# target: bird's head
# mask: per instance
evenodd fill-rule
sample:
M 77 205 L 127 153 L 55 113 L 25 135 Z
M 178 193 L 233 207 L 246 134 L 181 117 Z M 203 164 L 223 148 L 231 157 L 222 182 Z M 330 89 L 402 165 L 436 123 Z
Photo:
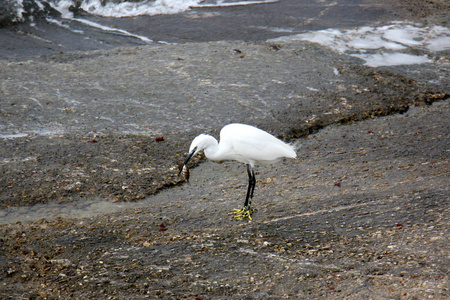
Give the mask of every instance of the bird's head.
M 201 151 L 205 149 L 209 146 L 214 144 L 214 142 L 217 143 L 217 142 L 212 136 L 205 134 L 200 134 L 192 141 L 189 149 L 189 153 L 193 153 L 193 155 L 194 155 Z
M 184 167 L 194 155 L 203 150 L 209 146 L 215 143 L 217 144 L 217 142 L 212 136 L 205 134 L 199 134 L 192 142 L 190 146 L 189 151 L 189 152 L 184 162 L 180 168 L 179 175 L 180 175 Z

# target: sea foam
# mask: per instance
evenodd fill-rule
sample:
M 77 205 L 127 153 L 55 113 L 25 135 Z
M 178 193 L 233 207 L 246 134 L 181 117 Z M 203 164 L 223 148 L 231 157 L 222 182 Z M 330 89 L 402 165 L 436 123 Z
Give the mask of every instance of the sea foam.
M 412 64 L 418 64 L 430 62 L 434 52 L 444 51 L 450 49 L 450 29 L 440 26 L 425 27 L 417 24 L 411 24 L 403 22 L 393 22 L 393 24 L 377 27 L 366 26 L 358 28 L 344 30 L 331 28 L 326 30 L 312 31 L 301 34 L 273 39 L 274 42 L 279 42 L 291 40 L 304 40 L 320 44 L 329 47 L 333 50 L 363 59 L 365 64 L 373 67 Z M 420 55 L 415 54 L 419 51 Z

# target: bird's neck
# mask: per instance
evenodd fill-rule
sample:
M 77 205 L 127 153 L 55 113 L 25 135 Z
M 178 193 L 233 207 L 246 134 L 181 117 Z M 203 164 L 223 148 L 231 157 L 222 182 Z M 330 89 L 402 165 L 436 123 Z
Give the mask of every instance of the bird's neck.
M 218 141 L 213 137 L 211 136 L 208 138 L 207 145 L 204 150 L 204 152 L 207 158 L 213 160 L 219 160 L 218 158 L 220 154 L 219 151 L 219 146 Z

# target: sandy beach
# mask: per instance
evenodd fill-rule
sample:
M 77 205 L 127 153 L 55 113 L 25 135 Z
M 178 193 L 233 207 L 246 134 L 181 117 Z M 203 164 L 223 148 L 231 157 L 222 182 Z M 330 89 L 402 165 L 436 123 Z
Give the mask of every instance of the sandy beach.
M 165 41 L 171 31 L 177 44 L 146 44 L 115 37 L 101 47 L 96 42 L 104 33 L 95 33 L 90 44 L 79 44 L 80 48 L 69 50 L 71 42 L 34 43 L 36 52 L 22 47 L 38 39 L 28 34 L 21 36 L 22 53 L 7 43 L 0 64 L 1 99 L 0 110 L 0 271 L 0 297 L 6 299 L 428 299 L 449 298 L 448 258 L 449 212 L 449 84 L 444 75 L 449 69 L 448 51 L 440 51 L 430 63 L 405 66 L 371 67 L 358 58 L 306 40 L 275 40 L 283 34 L 269 34 L 260 26 L 273 27 L 262 6 L 254 17 L 244 8 L 233 7 L 218 16 L 213 9 L 194 10 L 177 17 L 196 16 L 204 23 L 189 25 L 208 34 L 180 43 L 190 26 L 181 34 L 167 26 L 177 15 L 122 20 L 122 28 L 135 29 L 139 22 L 158 22 L 160 31 L 150 38 Z M 236 221 L 227 213 L 243 204 L 247 182 L 245 166 L 235 162 L 213 163 L 200 156 L 193 161 L 189 184 L 176 175 L 192 139 L 201 132 L 217 136 L 222 126 L 235 121 L 255 125 L 298 147 L 298 159 L 258 168 L 254 204 L 257 210 L 252 221 Z M 363 1 L 354 8 L 369 7 L 370 24 L 398 20 L 400 11 L 404 19 L 447 27 L 439 0 L 420 7 L 413 1 L 399 1 L 389 15 L 386 4 Z M 203 26 L 217 24 L 218 17 L 229 21 L 235 12 L 241 19 L 259 26 L 256 32 L 225 30 Z M 27 25 L 0 29 L 0 36 L 16 41 Z M 287 10 L 296 15 L 291 1 L 279 2 L 273 18 Z M 339 4 L 328 8 L 318 2 L 315 8 L 323 11 L 322 17 L 331 9 L 339 12 Z M 347 26 L 363 26 L 369 23 L 359 22 Z M 330 23 L 322 27 L 347 27 Z M 319 18 L 308 24 L 319 24 Z

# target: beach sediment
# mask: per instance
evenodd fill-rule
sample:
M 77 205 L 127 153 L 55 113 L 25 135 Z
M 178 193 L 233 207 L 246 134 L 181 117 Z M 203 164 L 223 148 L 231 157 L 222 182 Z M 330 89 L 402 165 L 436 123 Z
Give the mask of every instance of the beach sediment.
M 5 299 L 34 298 L 87 299 L 91 298 L 128 299 L 306 299 L 425 298 L 444 299 L 449 297 L 448 263 L 449 207 L 449 116 L 448 86 L 426 86 L 431 73 L 418 74 L 416 80 L 389 69 L 365 67 L 360 60 L 308 42 L 296 41 L 282 43 L 264 42 L 221 41 L 172 45 L 152 45 L 83 52 L 52 53 L 42 56 L 0 62 L 0 80 L 3 93 L 0 105 L 1 138 L 0 155 L 0 297 Z M 236 162 L 216 164 L 197 158 L 188 183 L 177 177 L 178 169 L 192 138 L 203 132 L 217 136 L 221 126 L 231 122 L 254 124 L 297 146 L 299 159 L 257 168 L 257 183 L 253 204 L 257 210 L 252 221 L 238 222 L 226 213 L 242 205 L 246 186 L 245 168 Z
M 252 123 L 288 141 L 309 134 L 330 124 L 340 124 L 397 113 L 404 113 L 412 106 L 428 105 L 449 97 L 445 92 L 426 88 L 414 81 L 392 73 L 363 66 L 352 62 L 353 59 L 307 42 L 278 45 L 276 51 L 271 43 L 212 42 L 198 44 L 162 45 L 134 48 L 124 48 L 103 52 L 92 52 L 58 55 L 35 61 L 4 63 L 0 66 L 4 89 L 9 94 L 2 105 L 3 136 L 3 157 L 9 157 L 2 167 L 1 207 L 29 205 L 51 201 L 69 202 L 95 196 L 116 201 L 134 201 L 181 182 L 176 170 L 191 139 L 197 134 L 204 132 L 216 134 L 223 125 L 233 122 Z M 157 142 L 156 137 L 164 136 L 164 142 Z

